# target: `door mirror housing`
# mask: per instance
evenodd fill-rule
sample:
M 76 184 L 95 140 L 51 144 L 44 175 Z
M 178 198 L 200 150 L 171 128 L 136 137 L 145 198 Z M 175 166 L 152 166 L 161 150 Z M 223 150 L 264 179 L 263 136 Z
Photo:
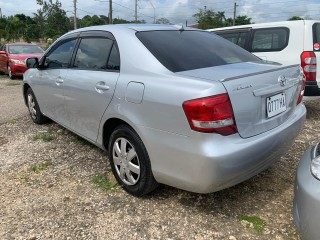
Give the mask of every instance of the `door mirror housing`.
M 26 61 L 26 66 L 29 68 L 38 68 L 39 66 L 39 62 L 38 58 L 34 57 L 35 58 L 28 58 Z
M 6 52 L 4 51 L 0 51 L 0 55 L 6 55 Z

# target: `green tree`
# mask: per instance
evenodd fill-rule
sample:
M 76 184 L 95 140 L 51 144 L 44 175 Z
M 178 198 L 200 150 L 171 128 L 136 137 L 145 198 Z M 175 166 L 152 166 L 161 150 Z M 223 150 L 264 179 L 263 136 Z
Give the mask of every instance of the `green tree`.
M 203 9 L 199 9 L 199 12 L 193 15 L 194 18 L 195 16 L 199 28 L 204 29 L 214 28 L 221 27 L 221 23 L 219 21 L 220 16 L 215 12 L 212 10 L 207 10 L 206 7 L 203 11 Z
M 161 18 L 156 20 L 156 24 L 170 24 L 170 21 L 166 18 Z
M 43 34 L 48 38 L 54 38 L 54 39 L 70 30 L 70 23 L 69 19 L 66 14 L 66 10 L 65 12 L 61 7 L 62 7 L 61 3 L 57 0 L 54 2 L 51 0 L 45 1 L 47 0 L 37 0 L 37 4 L 41 6 L 42 8 L 37 12 L 42 14 L 37 17 L 43 17 L 44 19 L 44 29 Z
M 304 20 L 304 19 L 298 16 L 293 16 L 288 19 L 290 21 L 300 20 Z
M 199 9 L 199 12 L 193 15 L 196 19 L 199 28 L 203 29 L 216 28 L 221 27 L 232 26 L 233 24 L 233 19 L 231 18 L 226 19 L 225 14 L 225 12 L 216 12 L 212 10 L 204 8 L 205 9 Z M 251 24 L 251 20 L 252 19 L 245 15 L 243 16 L 237 16 L 235 20 L 235 25 L 240 25 Z
M 237 25 L 235 26 L 242 25 L 252 24 L 251 20 L 252 19 L 245 15 L 241 16 L 237 16 L 235 20 L 235 25 Z M 228 18 L 227 20 L 226 18 L 225 26 L 232 26 L 233 24 L 233 18 Z

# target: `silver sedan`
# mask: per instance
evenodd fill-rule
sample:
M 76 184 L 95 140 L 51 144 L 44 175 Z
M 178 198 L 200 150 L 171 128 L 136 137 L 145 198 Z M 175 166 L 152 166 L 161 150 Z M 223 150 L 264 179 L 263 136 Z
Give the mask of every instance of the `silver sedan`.
M 317 145 L 307 150 L 301 159 L 297 171 L 295 185 L 295 194 L 293 207 L 294 219 L 295 223 L 298 230 L 303 240 L 310 240 L 319 239 L 320 215 L 320 208 L 319 210 L 320 202 L 320 144 Z
M 63 35 L 49 48 L 41 59 L 28 59 L 27 64 L 31 69 L 25 73 L 23 91 L 25 101 L 33 121 L 39 124 L 51 119 L 108 152 L 112 170 L 119 184 L 129 193 L 140 196 L 152 191 L 161 183 L 194 192 L 207 193 L 220 190 L 237 184 L 257 174 L 268 167 L 282 156 L 289 149 L 304 123 L 306 110 L 301 101 L 304 89 L 303 75 L 298 66 L 283 66 L 267 64 L 248 52 L 224 39 L 205 31 L 166 25 L 111 25 L 91 27 L 76 30 Z

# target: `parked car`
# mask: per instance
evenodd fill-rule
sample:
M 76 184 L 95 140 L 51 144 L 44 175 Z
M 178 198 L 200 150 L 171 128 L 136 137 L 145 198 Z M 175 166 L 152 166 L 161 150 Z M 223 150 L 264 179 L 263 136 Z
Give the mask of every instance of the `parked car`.
M 34 44 L 27 43 L 23 42 L 17 43 L 8 43 L 4 45 L 1 49 L 0 54 L 0 72 L 4 73 L 9 75 L 10 79 L 14 79 L 15 77 L 22 76 L 27 69 L 25 60 L 31 57 L 35 57 L 39 58 L 43 55 L 44 51 L 42 48 Z
M 266 64 L 255 56 L 234 44 L 206 31 L 170 26 L 169 25 L 123 25 L 99 26 L 75 30 L 59 38 L 38 62 L 36 58 L 28 59 L 27 63 L 32 67 L 24 74 L 24 98 L 32 119 L 36 123 L 42 124 L 49 118 L 108 152 L 111 168 L 119 184 L 129 193 L 139 196 L 151 192 L 160 183 L 199 193 L 208 193 L 230 187 L 255 175 L 268 167 L 287 152 L 303 125 L 307 110 L 301 102 L 303 90 L 303 75 L 297 65 L 282 67 Z
M 306 84 L 304 96 L 304 100 L 314 100 L 320 98 L 320 73 L 320 21 L 308 20 L 300 20 L 296 21 L 292 21 L 274 22 L 221 28 L 211 29 L 209 31 L 213 32 L 226 39 L 244 48 L 264 60 L 277 62 L 285 65 L 300 64 L 306 77 Z
M 317 145 L 307 150 L 301 159 L 297 171 L 295 185 L 295 192 L 293 208 L 294 218 L 295 224 L 300 235 L 302 240 L 313 240 L 319 238 L 320 216 L 320 208 L 319 210 L 320 202 L 320 144 Z

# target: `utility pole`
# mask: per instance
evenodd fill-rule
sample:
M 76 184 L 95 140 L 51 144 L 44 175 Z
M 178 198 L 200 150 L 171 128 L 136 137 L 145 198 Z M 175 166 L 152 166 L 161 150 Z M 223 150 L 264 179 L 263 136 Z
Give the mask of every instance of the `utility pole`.
M 77 4 L 77 0 L 74 0 L 74 29 L 77 29 L 77 18 L 76 13 L 77 9 L 76 4 Z
M 234 4 L 234 13 L 233 22 L 233 26 L 235 26 L 236 12 L 237 5 L 238 6 L 240 6 L 236 4 L 236 1 Z
M 2 18 L 2 11 L 0 7 L 0 18 Z
M 112 0 L 109 0 L 109 24 L 112 24 Z
M 149 0 L 150 3 L 154 10 L 154 23 L 156 23 L 155 10 L 155 8 L 151 1 Z
M 137 1 L 139 0 L 135 0 L 135 21 L 137 24 L 137 17 L 138 19 L 137 12 Z

